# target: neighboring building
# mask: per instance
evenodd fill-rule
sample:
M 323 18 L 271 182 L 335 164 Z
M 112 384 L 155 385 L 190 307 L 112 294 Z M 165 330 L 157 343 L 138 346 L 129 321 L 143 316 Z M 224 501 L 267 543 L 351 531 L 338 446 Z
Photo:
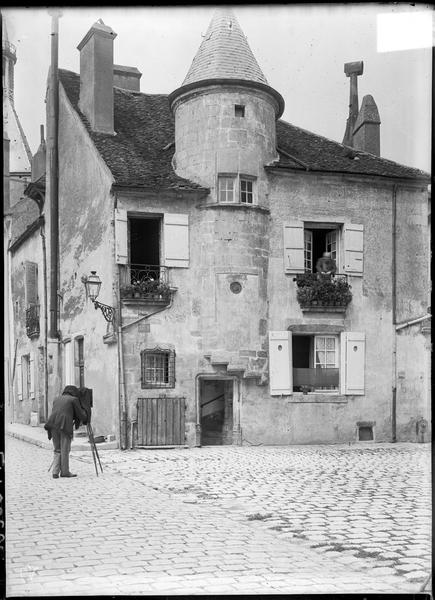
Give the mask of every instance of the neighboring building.
M 38 262 L 40 261 L 40 242 L 33 234 L 39 227 L 39 212 L 37 206 L 23 194 L 31 178 L 31 152 L 14 104 L 14 69 L 17 59 L 15 46 L 9 41 L 5 19 L 2 15 L 3 38 L 2 44 L 3 121 L 4 207 L 3 213 L 4 233 L 4 329 L 5 333 L 4 349 L 5 413 L 7 421 L 30 420 L 30 411 L 37 411 L 38 395 L 37 385 L 38 339 L 34 328 L 31 332 L 31 337 L 26 335 L 26 321 L 29 325 L 29 313 L 36 314 L 39 309 L 38 293 L 36 287 Z M 32 235 L 35 240 L 27 251 L 15 253 L 15 249 Z M 43 283 L 40 278 L 39 289 L 43 290 Z M 15 398 L 11 393 L 15 386 Z
M 94 431 L 99 435 L 114 435 L 122 447 L 178 445 L 335 443 L 359 440 L 417 440 L 416 423 L 421 418 L 428 420 L 428 342 L 419 325 L 400 326 L 427 314 L 427 174 L 379 157 L 379 114 L 372 98 L 366 97 L 359 112 L 355 72 L 350 68 L 352 89 L 346 146 L 279 120 L 285 104 L 280 94 L 268 85 L 231 10 L 218 9 L 182 86 L 167 96 L 140 93 L 138 69 L 113 64 L 114 31 L 101 22 L 95 23 L 80 43 L 80 74 L 59 71 L 59 290 L 60 300 L 58 356 L 49 355 L 53 394 L 69 382 L 94 389 Z M 95 270 L 103 283 L 97 300 L 115 309 L 115 321 L 107 322 L 86 296 L 84 283 Z M 330 252 L 338 265 L 334 279 L 316 277 L 316 262 L 325 250 Z

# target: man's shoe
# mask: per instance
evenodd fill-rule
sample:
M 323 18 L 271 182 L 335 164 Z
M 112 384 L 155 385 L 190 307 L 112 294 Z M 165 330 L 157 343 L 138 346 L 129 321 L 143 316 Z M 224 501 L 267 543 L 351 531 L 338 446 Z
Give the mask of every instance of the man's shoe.
M 62 474 L 60 474 L 60 477 L 77 477 L 77 475 L 72 473 L 68 473 L 64 475 Z
M 54 474 L 51 476 L 55 479 L 59 478 L 59 475 L 58 474 Z

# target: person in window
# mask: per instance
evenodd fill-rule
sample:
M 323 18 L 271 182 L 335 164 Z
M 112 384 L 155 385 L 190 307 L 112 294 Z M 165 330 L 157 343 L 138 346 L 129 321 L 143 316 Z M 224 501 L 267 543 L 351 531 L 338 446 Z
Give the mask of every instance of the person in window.
M 322 257 L 319 258 L 316 264 L 316 269 L 317 273 L 321 276 L 325 276 L 326 275 L 330 277 L 336 275 L 336 265 L 335 260 L 331 258 L 331 252 L 324 252 Z
M 86 424 L 89 419 L 89 415 L 87 411 L 83 409 L 80 403 L 80 393 L 78 388 L 74 386 L 66 386 L 61 396 L 54 400 L 52 412 L 47 422 L 43 428 L 47 430 L 48 440 L 52 439 L 54 449 L 53 470 L 52 477 L 56 479 L 59 477 L 76 477 L 76 474 L 71 473 L 69 469 L 69 457 L 73 435 L 73 428 L 78 429 L 81 423 Z

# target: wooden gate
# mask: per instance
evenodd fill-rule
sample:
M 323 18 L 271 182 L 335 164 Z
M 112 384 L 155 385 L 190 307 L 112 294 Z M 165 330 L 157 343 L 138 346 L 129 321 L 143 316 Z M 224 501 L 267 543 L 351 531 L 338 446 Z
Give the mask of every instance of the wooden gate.
M 172 446 L 185 444 L 185 398 L 170 398 L 161 397 L 157 398 L 139 398 L 137 404 L 137 441 L 136 446 L 141 447 Z

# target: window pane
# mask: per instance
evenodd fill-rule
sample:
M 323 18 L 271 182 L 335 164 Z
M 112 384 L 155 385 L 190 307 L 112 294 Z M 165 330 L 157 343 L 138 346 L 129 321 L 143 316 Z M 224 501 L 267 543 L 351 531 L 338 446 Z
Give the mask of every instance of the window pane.
M 329 350 L 334 350 L 335 348 L 335 339 L 333 338 L 326 338 L 326 348 Z

